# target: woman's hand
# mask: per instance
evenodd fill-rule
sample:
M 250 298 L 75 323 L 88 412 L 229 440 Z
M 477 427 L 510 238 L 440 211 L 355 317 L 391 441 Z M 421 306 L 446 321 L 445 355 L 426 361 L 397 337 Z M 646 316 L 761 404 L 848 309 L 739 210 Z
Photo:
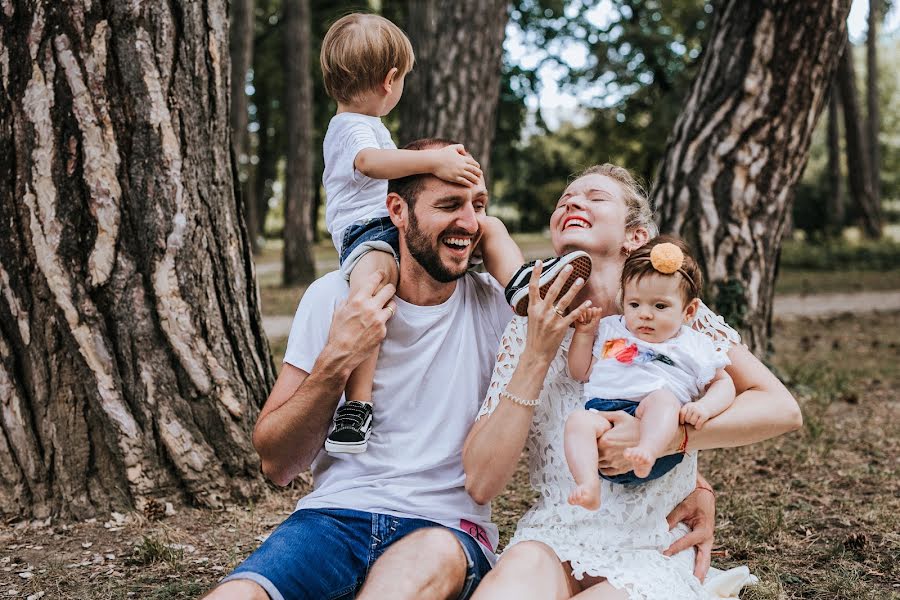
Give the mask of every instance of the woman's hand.
M 715 497 L 710 489 L 698 487 L 667 516 L 668 523 L 670 530 L 681 521 L 691 528 L 691 532 L 678 539 L 668 548 L 663 553 L 667 556 L 672 556 L 692 546 L 696 547 L 694 574 L 702 583 L 710 567 L 711 555 L 714 538 L 715 510 Z
M 623 411 L 601 412 L 599 414 L 608 420 L 614 426 L 597 441 L 599 456 L 598 468 L 602 474 L 609 476 L 618 475 L 631 471 L 633 467 L 631 461 L 623 457 L 624 450 L 638 445 L 640 434 L 639 424 L 640 420 Z
M 568 308 L 584 284 L 584 279 L 578 278 L 560 299 L 558 295 L 574 269 L 568 264 L 556 278 L 547 291 L 543 299 L 540 295 L 539 281 L 542 267 L 541 261 L 537 261 L 533 269 L 529 285 L 528 323 L 524 355 L 532 354 L 549 364 L 553 359 L 566 332 L 583 311 L 591 305 L 591 301 L 587 300 L 567 313 Z

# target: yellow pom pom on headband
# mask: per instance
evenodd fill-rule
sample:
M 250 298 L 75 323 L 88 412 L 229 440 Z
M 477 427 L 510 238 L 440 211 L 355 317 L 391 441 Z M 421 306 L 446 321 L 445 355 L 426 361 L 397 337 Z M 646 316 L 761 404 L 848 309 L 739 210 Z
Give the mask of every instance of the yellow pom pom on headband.
M 649 261 L 655 270 L 663 274 L 671 275 L 677 272 L 681 273 L 693 287 L 694 281 L 683 267 L 685 258 L 681 249 L 673 243 L 664 242 L 658 244 L 651 249 Z

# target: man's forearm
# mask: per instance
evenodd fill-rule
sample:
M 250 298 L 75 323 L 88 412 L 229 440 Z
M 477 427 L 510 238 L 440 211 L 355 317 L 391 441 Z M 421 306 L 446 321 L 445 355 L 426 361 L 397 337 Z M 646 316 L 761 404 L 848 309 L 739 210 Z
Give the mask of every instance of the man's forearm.
M 278 485 L 286 485 L 310 465 L 322 446 L 336 408 L 352 368 L 346 356 L 337 355 L 326 348 L 316 362 L 310 374 L 282 405 L 260 419 L 254 433 L 254 444 L 261 458 L 263 471 L 268 478 Z

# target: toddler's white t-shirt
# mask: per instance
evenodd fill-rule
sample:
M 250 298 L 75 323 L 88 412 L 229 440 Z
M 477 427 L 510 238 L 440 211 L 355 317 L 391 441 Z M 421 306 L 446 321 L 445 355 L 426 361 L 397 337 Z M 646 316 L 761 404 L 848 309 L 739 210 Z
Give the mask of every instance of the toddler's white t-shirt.
M 583 388 L 587 398 L 620 399 L 639 401 L 652 392 L 664 388 L 670 390 L 682 405 L 700 397 L 718 369 L 731 363 L 726 353 L 717 351 L 709 337 L 684 325 L 674 337 L 659 343 L 646 342 L 636 337 L 626 328 L 623 315 L 613 315 L 601 319 L 593 350 L 595 361 L 589 380 Z
M 346 228 L 357 221 L 388 216 L 386 207 L 387 181 L 369 178 L 355 169 L 354 162 L 357 154 L 365 148 L 386 149 L 396 149 L 390 133 L 379 118 L 350 112 L 336 114 L 330 121 L 324 140 L 323 147 L 324 164 L 323 183 L 326 196 L 325 222 L 336 248 L 340 253 L 343 233 Z

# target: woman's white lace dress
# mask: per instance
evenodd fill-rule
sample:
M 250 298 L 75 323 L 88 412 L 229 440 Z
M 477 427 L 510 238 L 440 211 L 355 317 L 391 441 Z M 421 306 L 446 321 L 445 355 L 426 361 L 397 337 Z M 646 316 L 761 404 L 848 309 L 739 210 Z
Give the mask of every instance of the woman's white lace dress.
M 679 465 L 663 477 L 638 486 L 626 486 L 601 480 L 601 509 L 592 512 L 566 503 L 575 483 L 566 464 L 563 441 L 564 425 L 569 414 L 583 407 L 585 401 L 581 383 L 568 376 L 567 358 L 571 335 L 569 331 L 549 369 L 526 443 L 529 455 L 530 484 L 540 495 L 537 501 L 519 522 L 515 533 L 508 546 L 528 540 L 540 541 L 552 547 L 561 561 L 570 563 L 574 577 L 580 579 L 587 575 L 607 578 L 614 586 L 628 591 L 631 598 L 637 600 L 726 598 L 737 595 L 741 585 L 750 581 L 745 567 L 739 574 L 731 571 L 725 575 L 740 582 L 723 593 L 715 591 L 715 577 L 709 577 L 705 587 L 692 575 L 694 555 L 693 548 L 670 558 L 662 555 L 663 550 L 689 530 L 682 524 L 669 532 L 666 515 L 696 487 L 697 453 L 689 453 Z M 503 337 L 486 399 L 479 416 L 490 414 L 499 403 L 499 394 L 511 377 L 525 344 L 527 319 L 516 317 L 508 326 Z M 702 304 L 693 327 L 712 336 L 718 352 L 727 352 L 732 344 L 740 341 L 739 335 Z

